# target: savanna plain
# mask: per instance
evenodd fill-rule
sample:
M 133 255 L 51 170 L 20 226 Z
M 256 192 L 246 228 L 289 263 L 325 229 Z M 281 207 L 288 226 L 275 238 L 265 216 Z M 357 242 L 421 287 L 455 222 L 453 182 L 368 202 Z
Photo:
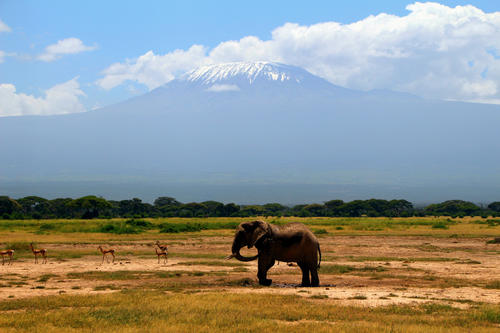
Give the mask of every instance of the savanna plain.
M 273 284 L 269 287 L 260 287 L 257 282 L 257 263 L 223 259 L 230 253 L 235 227 L 239 223 L 253 218 L 183 218 L 86 220 L 0 220 L 0 240 L 4 249 L 15 249 L 14 258 L 9 266 L 7 256 L 0 272 L 0 332 L 67 332 L 78 331 L 121 332 L 151 331 L 174 332 L 260 332 L 264 331 L 283 332 L 471 332 L 500 332 L 500 239 L 500 219 L 475 217 L 351 218 L 260 218 L 271 223 L 303 222 L 314 232 L 320 241 L 322 256 L 319 288 L 300 288 L 301 272 L 296 265 L 279 262 L 268 272 Z M 32 241 L 35 248 L 47 250 L 47 264 L 36 264 L 29 245 Z M 168 246 L 168 261 L 157 257 L 153 244 L 157 241 Z M 103 260 L 99 247 L 115 249 L 116 261 Z M 253 255 L 256 249 L 242 249 L 243 255 Z

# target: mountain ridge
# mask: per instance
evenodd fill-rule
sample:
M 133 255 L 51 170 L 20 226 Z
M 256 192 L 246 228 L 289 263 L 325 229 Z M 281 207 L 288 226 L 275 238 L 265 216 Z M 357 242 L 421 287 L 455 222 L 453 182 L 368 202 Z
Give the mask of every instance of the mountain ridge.
M 467 184 L 477 189 L 496 187 L 500 190 L 500 156 L 494 152 L 500 151 L 500 140 L 497 127 L 500 122 L 500 106 L 426 100 L 395 92 L 361 92 L 336 86 L 311 74 L 304 74 L 305 80 L 279 80 L 280 76 L 264 76 L 251 82 L 247 74 L 235 71 L 234 75 L 224 76 L 218 81 L 190 81 L 177 79 L 144 95 L 102 109 L 76 114 L 46 117 L 8 117 L 0 119 L 0 148 L 0 179 L 22 181 L 94 179 L 137 180 L 162 184 L 202 183 L 221 174 L 226 184 L 258 183 L 289 184 L 386 184 L 387 198 L 398 197 L 399 189 L 426 184 L 445 188 Z M 214 84 L 238 85 L 238 90 L 209 91 Z M 467 199 L 471 190 L 463 193 L 452 192 L 442 198 L 457 197 Z M 277 200 L 284 195 L 276 192 Z M 425 201 L 424 197 L 411 200 Z

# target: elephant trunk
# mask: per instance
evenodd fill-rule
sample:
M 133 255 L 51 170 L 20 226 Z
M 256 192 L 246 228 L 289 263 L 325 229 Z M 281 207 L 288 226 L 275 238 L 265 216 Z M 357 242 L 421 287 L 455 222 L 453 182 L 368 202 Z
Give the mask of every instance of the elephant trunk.
M 235 258 L 238 260 L 245 262 L 256 260 L 258 258 L 258 254 L 254 256 L 250 257 L 245 257 L 240 254 L 240 249 L 245 245 L 241 245 L 239 241 L 238 242 L 239 237 L 235 237 L 232 247 L 232 254 L 225 258 L 228 259 Z

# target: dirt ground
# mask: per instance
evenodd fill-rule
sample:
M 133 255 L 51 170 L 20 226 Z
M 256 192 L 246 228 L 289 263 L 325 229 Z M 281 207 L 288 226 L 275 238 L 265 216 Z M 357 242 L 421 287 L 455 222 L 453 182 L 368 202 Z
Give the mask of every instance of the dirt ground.
M 116 243 L 111 246 L 116 250 L 117 257 L 114 263 L 101 263 L 102 257 L 96 249 L 99 244 L 43 244 L 49 255 L 47 264 L 35 264 L 32 257 L 23 256 L 15 259 L 12 265 L 5 265 L 0 268 L 0 300 L 45 295 L 74 294 L 98 294 L 133 288 L 161 288 L 166 292 L 174 285 L 200 292 L 217 290 L 240 293 L 269 293 L 292 294 L 315 299 L 356 305 L 371 306 L 394 304 L 411 304 L 433 301 L 438 301 L 464 308 L 473 303 L 500 303 L 500 244 L 486 244 L 487 238 L 386 237 L 374 236 L 323 236 L 320 240 L 323 257 L 319 273 L 321 286 L 317 288 L 303 288 L 299 286 L 301 274 L 297 265 L 277 264 L 269 271 L 269 278 L 273 279 L 272 287 L 261 287 L 256 284 L 257 262 L 241 263 L 233 259 L 228 261 L 221 258 L 229 254 L 232 237 L 197 237 L 170 243 L 168 263 L 159 263 L 151 243 L 141 242 Z M 80 251 L 86 255 L 79 258 L 51 258 L 51 251 L 76 253 Z M 251 249 L 241 254 L 251 255 Z M 116 278 L 109 273 L 117 273 Z

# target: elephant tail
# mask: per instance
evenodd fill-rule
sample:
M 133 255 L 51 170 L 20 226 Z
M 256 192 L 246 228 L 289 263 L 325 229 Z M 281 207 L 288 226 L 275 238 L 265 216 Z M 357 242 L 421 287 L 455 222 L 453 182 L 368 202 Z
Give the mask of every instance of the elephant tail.
M 321 261 L 322 255 L 321 257 L 321 252 L 319 242 L 318 244 L 319 260 L 317 268 L 319 269 L 320 267 Z

